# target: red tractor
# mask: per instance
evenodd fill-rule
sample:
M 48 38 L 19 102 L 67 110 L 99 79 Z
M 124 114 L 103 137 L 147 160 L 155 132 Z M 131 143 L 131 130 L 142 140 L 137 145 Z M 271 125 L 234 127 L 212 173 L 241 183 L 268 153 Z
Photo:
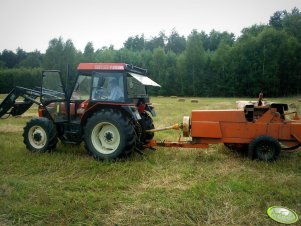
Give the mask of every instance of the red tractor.
M 124 63 L 82 63 L 78 65 L 76 77 L 67 74 L 67 82 L 64 84 L 60 71 L 51 70 L 42 72 L 41 86 L 34 89 L 28 89 L 21 87 L 15 87 L 0 105 L 0 117 L 9 114 L 14 116 L 22 114 L 34 103 L 39 105 L 38 109 L 39 117 L 31 119 L 24 128 L 23 137 L 27 149 L 33 152 L 47 152 L 55 148 L 59 138 L 63 143 L 72 144 L 79 144 L 83 141 L 88 152 L 96 159 L 114 159 L 131 154 L 133 150 L 141 150 L 155 134 L 145 131 L 154 128 L 151 116 L 155 116 L 155 112 L 149 101 L 146 86 L 160 86 L 146 76 L 147 70 Z M 21 102 L 17 102 L 16 99 L 21 96 L 25 99 Z

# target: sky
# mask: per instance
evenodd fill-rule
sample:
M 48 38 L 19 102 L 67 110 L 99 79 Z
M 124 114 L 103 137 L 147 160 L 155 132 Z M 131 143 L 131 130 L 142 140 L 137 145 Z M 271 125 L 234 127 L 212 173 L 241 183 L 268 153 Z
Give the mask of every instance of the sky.
M 15 51 L 19 47 L 28 52 L 37 50 L 45 52 L 51 39 L 62 37 L 64 41 L 71 39 L 76 48 L 83 51 L 86 44 L 91 41 L 96 49 L 112 45 L 117 49 L 122 48 L 123 44 L 129 37 L 143 34 L 148 39 L 158 35 L 160 31 L 164 31 L 166 35 L 170 34 L 173 28 L 181 35 L 188 36 L 193 29 L 204 31 L 208 34 L 213 29 L 221 32 L 226 31 L 234 33 L 236 37 L 240 36 L 241 29 L 257 24 L 267 24 L 274 12 L 284 10 L 291 11 L 295 6 L 301 10 L 301 0 L 106 0 L 0 0 L 0 51 L 6 49 Z

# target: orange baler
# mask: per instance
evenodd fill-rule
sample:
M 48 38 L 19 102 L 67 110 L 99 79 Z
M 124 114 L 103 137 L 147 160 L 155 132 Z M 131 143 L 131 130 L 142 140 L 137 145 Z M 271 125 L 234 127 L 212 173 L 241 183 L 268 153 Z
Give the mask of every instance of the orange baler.
M 186 116 L 183 123 L 179 128 L 183 128 L 183 135 L 187 137 L 191 137 L 190 141 L 180 142 L 180 138 L 178 142 L 160 142 L 152 141 L 151 145 L 163 146 L 194 147 L 208 147 L 208 144 L 212 144 L 223 143 L 227 146 L 236 149 L 243 147 L 248 147 L 248 156 L 252 159 L 257 158 L 261 160 L 271 161 L 276 159 L 282 149 L 297 149 L 301 143 L 301 120 L 296 112 L 287 112 L 288 108 L 287 104 L 274 103 L 264 106 L 257 106 L 253 104 L 247 105 L 242 110 L 193 110 L 190 118 Z M 288 120 L 287 114 L 293 114 L 292 118 Z

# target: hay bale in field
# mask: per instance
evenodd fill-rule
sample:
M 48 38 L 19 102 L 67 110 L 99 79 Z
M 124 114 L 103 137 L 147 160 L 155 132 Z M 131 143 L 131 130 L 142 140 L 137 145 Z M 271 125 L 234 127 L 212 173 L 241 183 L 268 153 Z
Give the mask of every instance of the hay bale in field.
M 288 105 L 290 106 L 288 107 L 293 108 L 297 108 L 296 104 L 294 103 L 292 103 Z
M 183 98 L 179 98 L 178 101 L 181 102 L 185 102 L 185 99 Z
M 251 105 L 258 106 L 258 101 L 236 101 L 237 109 L 245 109 L 243 108 L 247 105 Z M 270 103 L 267 101 L 262 101 L 262 106 L 268 106 Z
M 23 126 L 11 125 L 7 125 L 4 127 L 0 127 L 0 133 L 11 133 L 22 132 L 23 130 Z
M 236 101 L 237 107 L 237 109 L 242 109 L 247 105 L 256 105 L 257 103 L 257 101 Z M 264 106 L 264 103 L 263 104 Z
M 191 99 L 191 103 L 198 103 L 198 100 L 196 99 Z
M 22 113 L 24 114 L 20 115 L 20 117 L 25 118 L 31 118 L 36 117 L 39 115 L 36 113 Z
M 170 96 L 170 98 L 177 98 L 177 96 Z

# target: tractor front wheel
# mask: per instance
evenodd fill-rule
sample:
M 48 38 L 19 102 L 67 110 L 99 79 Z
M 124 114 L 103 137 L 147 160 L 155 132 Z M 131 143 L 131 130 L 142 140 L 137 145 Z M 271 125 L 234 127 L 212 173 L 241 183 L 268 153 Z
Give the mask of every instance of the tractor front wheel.
M 136 135 L 135 136 L 134 128 L 127 117 L 120 112 L 115 110 L 104 110 L 100 112 L 93 115 L 88 121 L 85 127 L 84 132 L 84 136 L 85 146 L 88 152 L 96 159 L 110 160 L 126 156 L 130 154 L 134 148 Z
M 280 153 L 281 149 L 281 147 L 279 143 L 275 138 L 263 135 L 256 138 L 249 144 L 248 153 L 249 158 L 254 159 L 258 158 L 259 160 L 268 161 L 272 161 L 277 159 Z
M 24 140 L 23 141 L 26 146 L 27 149 L 32 152 L 46 152 L 50 151 L 55 148 L 58 141 L 57 138 L 57 133 L 56 128 L 53 122 L 46 118 L 40 117 L 42 118 L 34 118 L 29 121 L 24 128 L 23 136 Z

